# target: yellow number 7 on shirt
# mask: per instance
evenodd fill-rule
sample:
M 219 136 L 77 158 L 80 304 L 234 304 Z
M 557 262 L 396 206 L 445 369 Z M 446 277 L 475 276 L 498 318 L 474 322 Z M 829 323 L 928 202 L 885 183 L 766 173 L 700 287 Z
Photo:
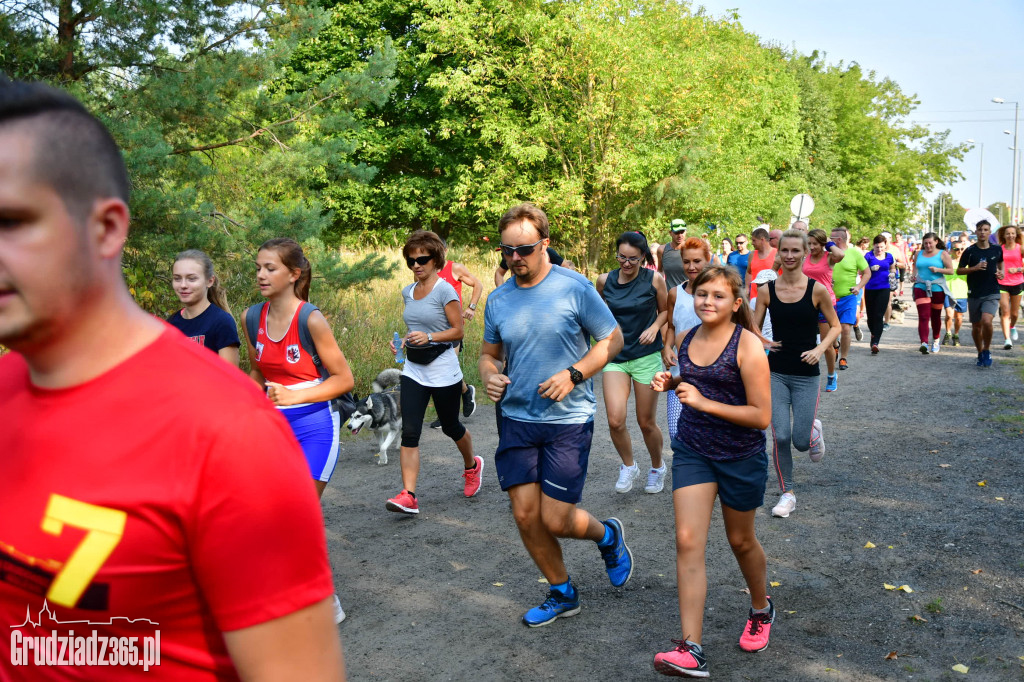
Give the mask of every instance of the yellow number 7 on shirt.
M 123 537 L 127 514 L 123 511 L 97 506 L 55 494 L 51 494 L 41 526 L 44 531 L 55 536 L 61 535 L 65 525 L 85 530 L 86 534 L 54 579 L 46 596 L 49 600 L 67 607 L 74 607 L 97 573 Z

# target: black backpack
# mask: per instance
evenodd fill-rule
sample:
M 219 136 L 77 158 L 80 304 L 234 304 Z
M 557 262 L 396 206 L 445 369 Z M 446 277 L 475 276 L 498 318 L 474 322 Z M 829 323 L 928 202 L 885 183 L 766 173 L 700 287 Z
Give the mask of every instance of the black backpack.
M 298 331 L 301 346 L 311 358 L 322 379 L 327 379 L 331 375 L 322 364 L 318 354 L 308 326 L 308 320 L 312 312 L 319 310 L 315 305 L 304 301 L 300 306 L 298 318 Z M 250 305 L 245 314 L 245 326 L 250 342 L 254 346 L 258 334 L 259 324 L 263 308 L 267 303 Z M 358 400 L 352 392 L 348 392 L 332 400 L 331 405 L 333 410 L 339 413 L 341 423 L 345 422 L 355 410 Z

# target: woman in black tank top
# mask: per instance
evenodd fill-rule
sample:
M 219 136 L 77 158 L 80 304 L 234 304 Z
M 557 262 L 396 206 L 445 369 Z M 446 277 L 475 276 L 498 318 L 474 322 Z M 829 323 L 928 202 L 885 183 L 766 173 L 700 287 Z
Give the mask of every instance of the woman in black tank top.
M 773 348 L 769 355 L 769 364 L 771 371 L 773 451 L 773 459 L 782 495 L 772 511 L 773 516 L 787 518 L 796 506 L 796 496 L 793 490 L 791 446 L 802 452 L 807 450 L 812 461 L 818 462 L 824 454 L 821 421 L 816 417 L 820 388 L 820 358 L 840 334 L 840 324 L 826 286 L 806 276 L 801 267 L 808 252 L 807 235 L 803 231 L 789 230 L 781 237 L 778 251 L 782 264 L 782 275 L 759 290 L 755 312 L 755 323 L 762 324 L 767 310 L 771 316 L 774 340 Z M 820 310 L 828 325 L 828 331 L 818 343 Z

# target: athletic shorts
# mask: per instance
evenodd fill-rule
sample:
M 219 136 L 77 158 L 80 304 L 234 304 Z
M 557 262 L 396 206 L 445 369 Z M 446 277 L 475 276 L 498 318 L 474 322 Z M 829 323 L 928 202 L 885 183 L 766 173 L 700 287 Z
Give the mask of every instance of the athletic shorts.
M 336 465 L 339 449 L 340 418 L 338 413 L 332 410 L 329 402 L 321 402 L 305 406 L 288 408 L 280 410 L 288 421 L 297 440 L 302 448 L 314 479 L 323 482 L 329 481 Z
M 495 453 L 495 465 L 500 487 L 504 491 L 521 484 L 540 483 L 542 492 L 553 499 L 576 505 L 582 498 L 594 426 L 593 421 L 581 424 L 560 424 L 525 422 L 504 418 L 501 424 L 498 447 Z
M 859 296 L 855 294 L 851 294 L 843 297 L 837 298 L 835 305 L 840 324 L 847 324 L 851 325 L 856 324 L 858 311 L 859 300 Z
M 956 299 L 952 306 L 955 313 L 963 314 L 968 312 L 968 299 L 963 298 L 961 299 Z
M 999 293 L 978 298 L 967 298 L 969 317 L 969 321 L 972 323 L 980 322 L 983 314 L 987 313 L 993 316 L 997 316 L 999 311 Z
M 671 446 L 673 451 L 672 474 L 673 490 L 689 486 L 712 482 L 717 483 L 719 498 L 722 504 L 740 512 L 750 511 L 763 505 L 767 476 L 768 461 L 766 452 L 737 460 L 724 461 L 712 460 L 688 448 L 679 439 L 672 439 Z
M 1011 296 L 1017 296 L 1021 295 L 1024 290 L 1024 284 L 1006 285 L 1000 284 L 999 287 L 1000 291 L 1008 293 Z
M 657 372 L 664 371 L 660 351 L 642 357 L 620 363 L 609 362 L 604 368 L 604 372 L 620 372 L 628 374 L 633 380 L 641 384 L 649 385 Z

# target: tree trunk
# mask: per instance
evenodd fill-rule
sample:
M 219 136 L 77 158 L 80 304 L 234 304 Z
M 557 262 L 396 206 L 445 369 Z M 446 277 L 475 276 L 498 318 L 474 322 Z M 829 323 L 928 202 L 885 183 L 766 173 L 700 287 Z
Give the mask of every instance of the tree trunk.
M 74 80 L 73 72 L 74 64 L 75 32 L 76 26 L 72 4 L 72 0 L 60 0 L 58 13 L 57 39 L 59 50 L 62 55 L 60 62 L 59 70 L 62 80 L 66 82 Z

